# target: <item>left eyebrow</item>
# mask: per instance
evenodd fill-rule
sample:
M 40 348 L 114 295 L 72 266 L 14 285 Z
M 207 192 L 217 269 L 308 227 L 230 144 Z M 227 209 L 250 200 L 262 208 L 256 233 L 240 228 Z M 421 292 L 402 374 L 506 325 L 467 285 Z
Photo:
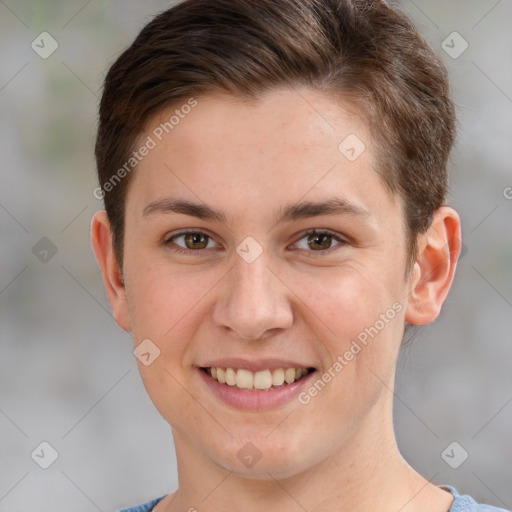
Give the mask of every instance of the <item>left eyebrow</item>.
M 346 199 L 338 198 L 334 198 L 320 202 L 313 202 L 307 201 L 289 205 L 281 209 L 279 213 L 276 217 L 276 223 L 288 222 L 325 215 L 346 215 L 370 218 L 371 216 L 370 212 L 360 205 Z
M 275 217 L 274 225 L 281 223 L 295 221 L 303 219 L 326 215 L 341 215 L 357 216 L 365 218 L 371 218 L 370 212 L 360 205 L 346 199 L 338 198 L 332 198 L 327 200 L 316 202 L 306 201 L 288 205 L 279 209 Z M 142 215 L 174 213 L 188 215 L 204 220 L 214 220 L 219 222 L 226 223 L 226 215 L 222 212 L 203 203 L 198 203 L 186 200 L 169 197 L 156 200 L 147 205 L 143 210 Z

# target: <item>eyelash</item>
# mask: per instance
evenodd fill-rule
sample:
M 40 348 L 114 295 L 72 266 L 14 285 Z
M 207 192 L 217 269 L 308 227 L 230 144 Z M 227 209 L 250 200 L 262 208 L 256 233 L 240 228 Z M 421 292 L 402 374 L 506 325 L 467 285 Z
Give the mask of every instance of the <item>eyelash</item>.
M 328 230 L 316 229 L 311 229 L 301 234 L 301 238 L 298 238 L 294 245 L 304 238 L 313 235 L 326 235 L 340 243 L 337 245 L 328 249 L 315 251 L 311 250 L 306 252 L 316 253 L 320 257 L 325 256 L 339 249 L 343 246 L 348 244 L 349 242 L 345 239 Z M 182 236 L 186 236 L 188 234 L 197 234 L 206 235 L 208 241 L 213 240 L 213 237 L 202 231 L 191 230 L 187 230 L 182 232 L 174 234 L 166 239 L 163 244 L 168 245 L 173 244 L 172 240 Z M 185 249 L 174 244 L 174 247 L 170 247 L 173 252 L 190 256 L 195 255 L 200 252 L 207 250 L 208 249 Z

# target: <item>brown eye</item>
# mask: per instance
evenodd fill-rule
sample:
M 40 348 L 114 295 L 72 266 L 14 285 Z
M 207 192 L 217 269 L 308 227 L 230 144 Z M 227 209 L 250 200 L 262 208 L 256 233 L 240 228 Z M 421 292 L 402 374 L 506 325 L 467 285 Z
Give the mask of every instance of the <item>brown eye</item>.
M 188 249 L 204 249 L 208 245 L 208 241 L 209 237 L 202 233 L 188 233 L 184 235 L 185 243 Z
M 316 250 L 322 250 L 329 249 L 331 245 L 332 241 L 332 236 L 327 234 L 312 234 L 308 236 L 308 245 L 311 249 Z
M 205 233 L 194 231 L 186 231 L 174 235 L 165 240 L 165 244 L 169 246 L 174 251 L 180 253 L 186 253 L 193 254 L 194 252 L 198 253 L 205 249 L 209 249 L 214 248 L 215 245 L 211 237 Z
M 307 252 L 316 252 L 320 255 L 326 255 L 348 244 L 346 240 L 334 233 L 327 231 L 312 230 L 305 233 L 302 236 L 294 245 L 298 248 Z

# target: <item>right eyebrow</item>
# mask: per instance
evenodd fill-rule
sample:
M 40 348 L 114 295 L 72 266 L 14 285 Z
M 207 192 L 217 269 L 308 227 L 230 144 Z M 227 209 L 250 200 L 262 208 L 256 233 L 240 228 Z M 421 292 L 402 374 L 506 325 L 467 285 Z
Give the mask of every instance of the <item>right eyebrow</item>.
M 177 199 L 169 197 L 154 201 L 147 205 L 143 210 L 142 215 L 147 216 L 153 214 L 160 214 L 171 213 L 182 214 L 196 217 L 205 220 L 215 220 L 226 224 L 226 216 L 218 210 L 204 204 L 185 200 Z

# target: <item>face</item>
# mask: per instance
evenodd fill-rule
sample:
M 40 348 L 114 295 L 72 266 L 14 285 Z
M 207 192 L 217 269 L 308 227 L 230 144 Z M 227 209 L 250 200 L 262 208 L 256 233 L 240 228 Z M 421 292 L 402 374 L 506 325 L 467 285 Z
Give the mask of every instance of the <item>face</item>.
M 369 436 L 376 436 L 389 414 L 395 364 L 403 334 L 408 285 L 405 273 L 407 252 L 402 204 L 382 183 L 374 167 L 374 148 L 364 125 L 332 99 L 312 90 L 275 90 L 256 102 L 245 103 L 226 96 L 196 97 L 197 105 L 158 140 L 160 123 L 170 120 L 176 106 L 153 119 L 141 141 L 150 136 L 156 143 L 134 172 L 127 197 L 123 272 L 127 298 L 117 316 L 122 326 L 133 333 L 135 347 L 145 340 L 154 361 L 147 365 L 138 362 L 143 382 L 155 406 L 173 428 L 177 450 L 202 459 L 202 463 L 258 478 L 291 476 L 352 448 Z

